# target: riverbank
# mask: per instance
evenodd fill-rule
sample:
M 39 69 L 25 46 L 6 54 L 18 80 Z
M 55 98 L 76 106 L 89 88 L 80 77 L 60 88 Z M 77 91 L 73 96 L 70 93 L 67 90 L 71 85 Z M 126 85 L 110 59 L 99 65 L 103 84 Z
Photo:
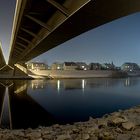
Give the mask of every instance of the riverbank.
M 140 140 L 140 106 L 138 106 L 127 110 L 121 111 L 123 110 L 106 115 L 105 115 L 101 118 L 95 118 L 95 119 L 90 117 L 88 121 L 84 122 L 79 122 L 75 123 L 72 125 L 68 124 L 64 125 L 59 125 L 57 124 L 50 127 L 39 127 L 35 129 L 27 128 L 29 129 L 23 130 L 24 129 L 16 130 L 0 129 L 0 140 L 131 140 Z

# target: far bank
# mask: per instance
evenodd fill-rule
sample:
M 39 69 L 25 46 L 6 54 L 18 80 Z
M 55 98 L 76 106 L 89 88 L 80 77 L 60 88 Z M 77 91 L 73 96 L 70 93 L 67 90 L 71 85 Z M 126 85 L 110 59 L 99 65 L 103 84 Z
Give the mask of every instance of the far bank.
M 30 70 L 32 74 L 29 76 L 33 76 L 33 75 L 45 77 L 57 79 L 60 78 L 104 78 L 113 77 L 111 78 L 116 77 L 126 77 L 128 76 L 126 72 L 119 71 L 107 70 Z

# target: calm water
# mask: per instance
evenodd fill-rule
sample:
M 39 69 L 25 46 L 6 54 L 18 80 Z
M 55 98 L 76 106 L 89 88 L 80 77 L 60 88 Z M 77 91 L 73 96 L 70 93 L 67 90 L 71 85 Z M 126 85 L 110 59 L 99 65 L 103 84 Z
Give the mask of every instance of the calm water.
M 31 80 L 5 81 L 0 81 L 0 128 L 26 128 L 30 127 L 33 128 L 37 127 L 41 125 L 46 126 L 51 125 L 57 123 L 65 124 L 66 123 L 71 123 L 77 121 L 84 121 L 89 119 L 89 116 L 95 117 L 99 117 L 104 115 L 104 114 L 119 110 L 120 109 L 125 109 L 140 104 L 140 78 L 112 79 L 108 78 L 108 79 L 101 78 L 99 79 L 73 79 L 51 80 Z

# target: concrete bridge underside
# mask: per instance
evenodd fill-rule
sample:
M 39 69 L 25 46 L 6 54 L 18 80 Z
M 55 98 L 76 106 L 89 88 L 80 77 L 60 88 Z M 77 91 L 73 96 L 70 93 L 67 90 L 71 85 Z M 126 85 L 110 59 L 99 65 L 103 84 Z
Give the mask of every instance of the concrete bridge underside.
M 17 0 L 17 2 L 14 20 L 11 41 L 11 46 L 9 60 L 9 66 L 19 62 L 26 62 L 43 53 L 51 49 L 72 38 L 84 32 L 111 21 L 124 16 L 140 11 L 140 0 Z
M 6 65 L 6 63 L 3 55 L 1 41 L 0 43 L 0 69 Z

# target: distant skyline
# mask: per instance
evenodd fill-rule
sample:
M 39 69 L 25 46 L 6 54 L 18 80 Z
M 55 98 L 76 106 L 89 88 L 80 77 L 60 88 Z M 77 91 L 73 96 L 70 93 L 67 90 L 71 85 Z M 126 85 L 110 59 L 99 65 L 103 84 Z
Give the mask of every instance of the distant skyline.
M 54 62 L 74 61 L 78 62 L 79 61 L 83 61 L 87 63 L 94 62 L 104 63 L 109 62 L 111 63 L 113 61 L 114 64 L 118 66 L 122 65 L 122 63 L 127 62 L 135 62 L 139 64 L 140 64 L 140 27 L 139 29 L 140 21 L 140 13 L 135 13 L 135 14 L 127 16 L 98 27 L 85 33 L 78 36 L 60 45 L 55 48 L 50 50 L 34 59 L 32 60 L 36 61 L 40 61 L 47 62 L 49 65 Z M 2 43 L 2 47 L 6 61 L 8 61 L 10 42 L 12 27 L 16 0 L 1 0 L 0 11 L 0 40 Z

